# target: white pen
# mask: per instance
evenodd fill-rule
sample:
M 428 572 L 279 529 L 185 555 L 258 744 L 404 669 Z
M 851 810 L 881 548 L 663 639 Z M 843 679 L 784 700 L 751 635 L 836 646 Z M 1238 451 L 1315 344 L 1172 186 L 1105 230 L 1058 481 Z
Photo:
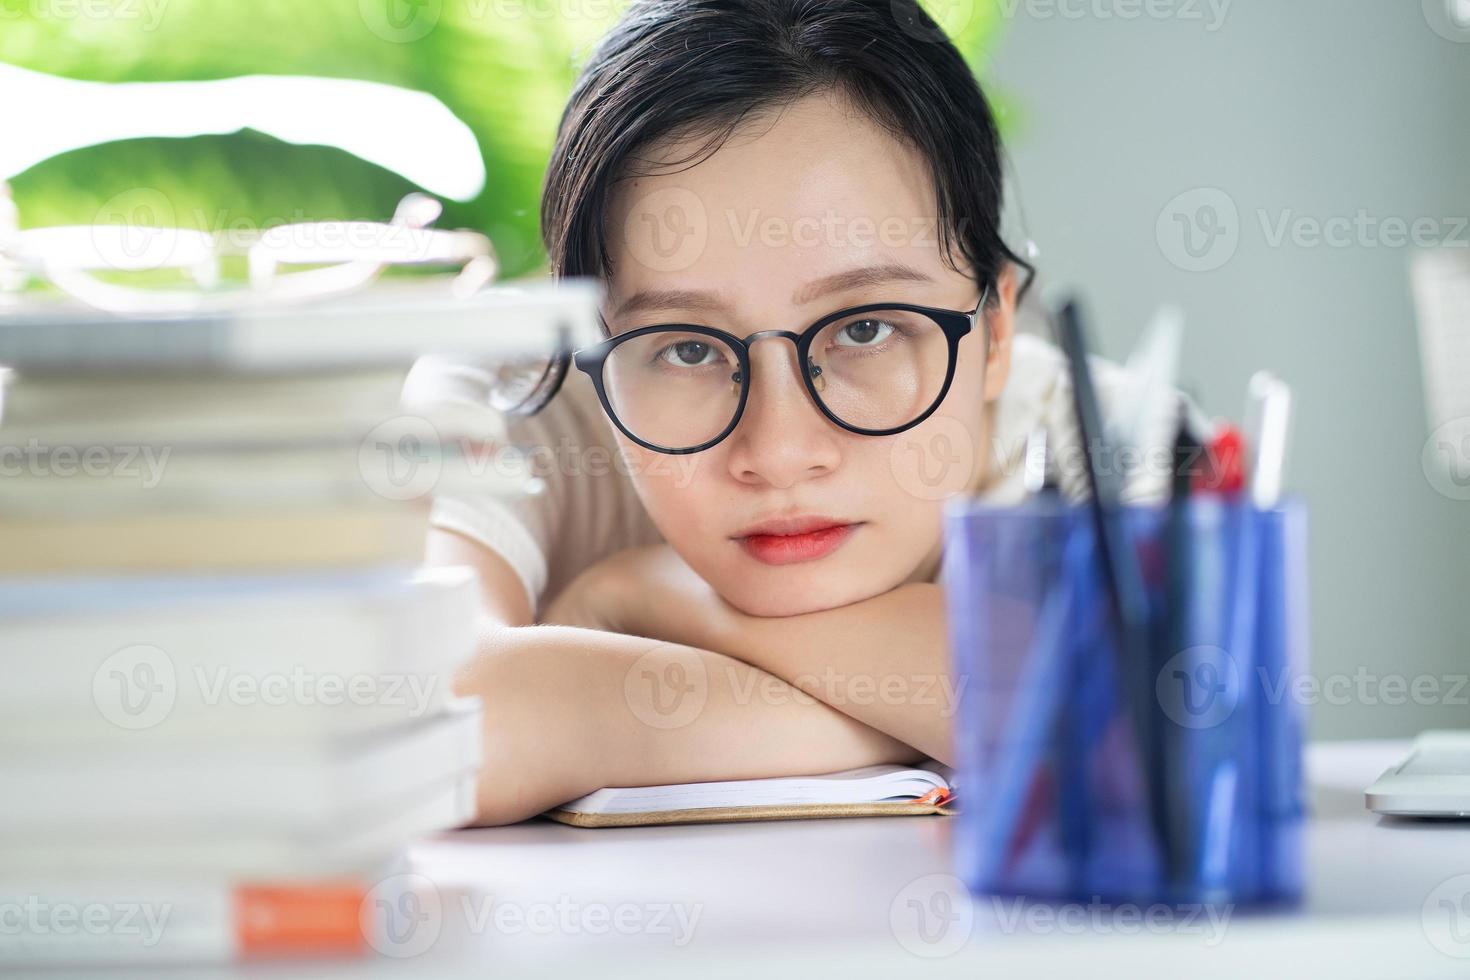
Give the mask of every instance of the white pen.
M 1290 387 L 1268 372 L 1262 371 L 1252 376 L 1249 382 L 1244 434 L 1246 439 L 1249 465 L 1248 475 L 1250 498 L 1257 509 L 1268 509 L 1276 506 L 1282 494 L 1285 465 L 1292 410 L 1292 393 Z

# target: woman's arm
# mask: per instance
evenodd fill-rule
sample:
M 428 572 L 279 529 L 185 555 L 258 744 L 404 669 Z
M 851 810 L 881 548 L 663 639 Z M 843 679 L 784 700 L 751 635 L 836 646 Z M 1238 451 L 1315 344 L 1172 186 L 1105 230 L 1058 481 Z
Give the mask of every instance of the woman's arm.
M 952 761 L 951 725 L 964 691 L 950 673 L 944 595 L 941 586 L 925 583 L 909 584 L 852 605 L 797 616 L 766 618 L 745 615 L 727 604 L 665 544 L 619 552 L 574 581 L 552 607 L 568 606 L 574 615 L 616 630 L 717 651 L 765 671 L 811 697 L 945 763 Z
M 456 676 L 456 693 L 481 697 L 485 713 L 485 759 L 479 783 L 479 824 L 500 824 L 524 819 L 598 788 L 825 772 L 884 762 L 912 762 L 921 755 L 907 745 L 801 693 L 756 667 L 712 651 L 569 625 L 514 625 L 529 620 L 523 586 L 503 559 L 467 538 L 430 544 L 432 560 L 471 565 L 481 574 L 486 623 L 480 651 Z

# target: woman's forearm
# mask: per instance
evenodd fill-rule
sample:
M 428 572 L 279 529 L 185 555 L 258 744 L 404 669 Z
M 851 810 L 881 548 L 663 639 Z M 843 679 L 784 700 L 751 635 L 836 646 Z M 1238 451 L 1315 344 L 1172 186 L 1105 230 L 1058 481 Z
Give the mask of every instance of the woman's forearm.
M 951 673 L 943 591 L 939 585 L 910 584 L 858 603 L 813 613 L 777 618 L 748 617 L 733 611 L 704 621 L 712 632 L 700 642 L 767 672 L 869 726 L 882 731 L 944 762 L 951 762 L 953 720 L 964 692 Z
M 951 761 L 951 726 L 964 690 L 951 675 L 944 591 L 939 585 L 915 582 L 846 606 L 786 617 L 752 617 L 730 606 L 667 545 L 627 550 L 586 571 L 549 609 L 560 622 L 582 623 L 719 652 L 783 680 L 788 686 L 943 762 Z
M 529 626 L 489 630 L 479 655 L 460 672 L 456 691 L 483 699 L 485 714 L 485 758 L 479 786 L 479 823 L 498 824 L 526 818 L 598 788 L 789 775 L 831 771 L 884 762 L 909 762 L 922 755 L 902 742 L 792 688 L 789 684 L 750 664 L 719 653 L 642 638 L 568 626 Z

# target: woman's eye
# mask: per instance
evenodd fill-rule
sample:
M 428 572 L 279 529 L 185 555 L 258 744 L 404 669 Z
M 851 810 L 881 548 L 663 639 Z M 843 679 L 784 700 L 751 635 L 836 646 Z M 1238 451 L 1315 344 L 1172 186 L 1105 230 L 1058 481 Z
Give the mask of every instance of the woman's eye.
M 894 330 L 894 326 L 886 321 L 870 319 L 863 319 L 845 325 L 836 333 L 837 346 L 850 347 L 865 347 L 877 345 L 888 339 Z
M 661 351 L 659 357 L 666 362 L 679 367 L 690 367 L 710 363 L 715 352 L 711 344 L 689 340 L 671 343 Z

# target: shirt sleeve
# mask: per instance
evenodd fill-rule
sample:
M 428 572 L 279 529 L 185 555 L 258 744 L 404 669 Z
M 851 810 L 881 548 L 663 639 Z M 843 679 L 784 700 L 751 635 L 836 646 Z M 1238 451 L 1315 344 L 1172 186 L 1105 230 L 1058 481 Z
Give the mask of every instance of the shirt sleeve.
M 452 492 L 436 494 L 430 514 L 430 525 L 460 534 L 499 554 L 519 576 L 534 611 L 540 609 L 583 569 L 618 550 L 662 540 L 637 495 L 592 385 L 580 372 L 571 371 L 553 402 L 532 417 L 505 419 L 508 443 L 525 453 L 533 475 L 542 482 L 539 494 L 508 496 L 498 487 L 456 487 Z M 438 358 L 422 358 L 405 380 L 404 403 L 418 405 L 488 406 L 490 375 L 482 368 Z

